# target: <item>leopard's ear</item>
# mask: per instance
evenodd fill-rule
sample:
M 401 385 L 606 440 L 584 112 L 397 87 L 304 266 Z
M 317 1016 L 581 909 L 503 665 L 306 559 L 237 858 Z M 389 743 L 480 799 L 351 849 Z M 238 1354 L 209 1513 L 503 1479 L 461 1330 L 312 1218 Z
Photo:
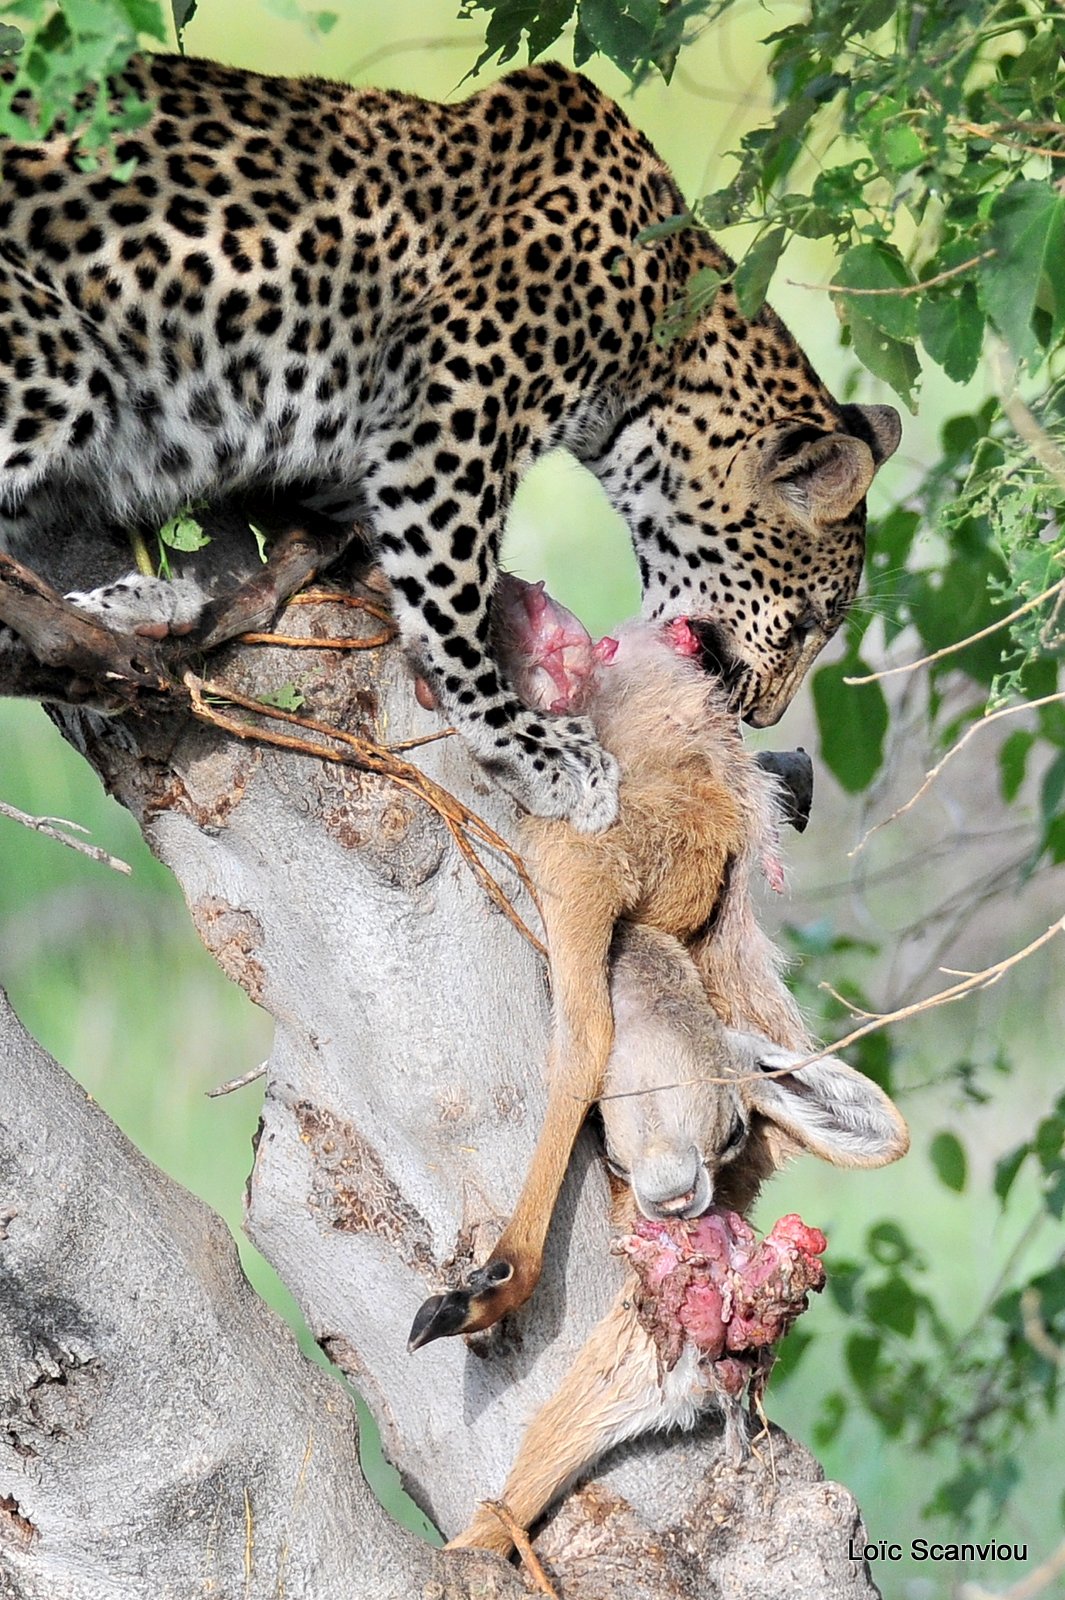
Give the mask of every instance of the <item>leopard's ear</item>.
M 776 490 L 800 516 L 817 525 L 840 521 L 851 513 L 867 492 L 876 468 L 872 450 L 862 439 L 846 433 L 826 433 L 807 424 L 800 424 L 781 432 L 767 462 L 770 479 Z
M 869 448 L 873 456 L 874 468 L 878 468 L 896 451 L 901 440 L 901 420 L 895 407 L 884 405 L 845 404 L 841 407 L 844 420 L 851 434 L 862 440 Z

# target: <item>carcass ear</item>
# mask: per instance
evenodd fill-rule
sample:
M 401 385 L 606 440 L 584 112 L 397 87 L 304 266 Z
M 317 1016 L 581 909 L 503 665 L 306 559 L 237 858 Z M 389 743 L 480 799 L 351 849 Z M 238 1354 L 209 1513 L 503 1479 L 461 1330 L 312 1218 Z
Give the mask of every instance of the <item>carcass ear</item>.
M 778 442 L 769 466 L 771 479 L 780 494 L 794 509 L 811 522 L 821 524 L 840 521 L 851 513 L 865 495 L 876 470 L 871 447 L 861 439 L 845 433 L 824 433 L 807 425 L 800 425 L 784 434 Z
M 836 1057 L 828 1057 L 781 1076 L 766 1076 L 748 1085 L 750 1105 L 777 1126 L 793 1142 L 834 1165 L 870 1168 L 885 1165 L 903 1156 L 909 1146 L 909 1134 L 905 1122 L 889 1097 L 873 1082 Z M 765 1041 L 756 1053 L 758 1069 L 767 1074 L 796 1066 L 804 1056 Z
M 873 456 L 876 469 L 895 452 L 901 440 L 901 420 L 894 406 L 847 404 L 841 408 L 845 422 L 850 432 L 868 445 Z

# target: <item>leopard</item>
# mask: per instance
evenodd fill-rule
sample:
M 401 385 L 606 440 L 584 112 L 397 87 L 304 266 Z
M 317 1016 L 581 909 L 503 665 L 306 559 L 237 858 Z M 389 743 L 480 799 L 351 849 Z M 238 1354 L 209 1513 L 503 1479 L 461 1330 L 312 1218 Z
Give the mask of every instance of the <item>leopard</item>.
M 619 107 L 585 77 L 556 63 L 529 64 L 452 104 L 313 78 L 283 78 L 189 57 L 136 56 L 110 86 L 114 104 L 141 109 L 144 124 L 115 137 L 110 155 L 86 161 L 73 124 L 2 148 L 0 202 L 0 548 L 67 589 L 75 603 L 117 629 L 194 630 L 210 592 L 195 573 L 130 574 L 129 538 L 202 501 L 289 501 L 363 541 L 390 581 L 399 633 L 418 671 L 485 771 L 530 813 L 599 832 L 615 820 L 618 771 L 583 718 L 526 708 L 493 655 L 492 614 L 503 529 L 518 483 L 547 450 L 565 449 L 596 476 L 630 531 L 649 621 L 690 620 L 706 671 L 723 679 L 735 714 L 757 728 L 776 723 L 854 599 L 864 558 L 866 489 L 901 437 L 893 407 L 837 403 L 774 312 L 741 313 L 728 255 L 698 226 L 665 163 Z M 702 309 L 690 289 L 711 270 L 721 285 Z

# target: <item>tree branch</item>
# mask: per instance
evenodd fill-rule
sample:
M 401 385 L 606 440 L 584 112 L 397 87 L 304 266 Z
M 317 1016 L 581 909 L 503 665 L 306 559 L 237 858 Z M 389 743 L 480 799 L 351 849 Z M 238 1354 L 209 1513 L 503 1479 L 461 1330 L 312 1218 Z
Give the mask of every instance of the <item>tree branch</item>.
M 617 1291 L 621 1269 L 610 1253 L 609 1193 L 591 1133 L 580 1141 L 554 1222 L 541 1287 L 529 1306 L 475 1351 L 447 1340 L 410 1359 L 404 1345 L 415 1308 L 490 1246 L 511 1208 L 542 1117 L 548 1010 L 541 957 L 466 868 L 449 818 L 423 801 L 427 786 L 450 796 L 479 844 L 493 849 L 493 874 L 524 922 L 533 911 L 514 848 L 516 811 L 452 738 L 422 744 L 411 780 L 400 785 L 379 757 L 440 730 L 397 646 L 337 652 L 323 636 L 319 650 L 270 643 L 226 648 L 211 669 L 230 703 L 256 718 L 256 731 L 228 729 L 229 712 L 191 715 L 192 697 L 173 690 L 134 719 L 63 709 L 56 719 L 140 822 L 153 849 L 178 874 L 198 931 L 221 965 L 277 1022 L 250 1192 L 247 1229 L 294 1294 L 321 1347 L 357 1382 L 379 1421 L 385 1448 L 420 1505 L 449 1536 L 467 1525 L 477 1503 L 500 1492 L 527 1421 L 553 1392 Z M 548 1579 L 566 1600 L 695 1600 L 715 1584 L 737 1600 L 755 1600 L 776 1587 L 785 1548 L 792 1600 L 867 1600 L 875 1591 L 847 1544 L 865 1537 L 855 1503 L 796 1445 L 778 1436 L 775 1479 L 763 1459 L 730 1468 L 714 1425 L 693 1437 L 644 1437 L 609 1459 L 557 1511 L 535 1542 Z M 124 1328 L 151 1301 L 152 1335 L 140 1357 L 154 1394 L 167 1394 L 171 1362 L 177 1415 L 198 1379 L 155 1296 L 162 1266 L 132 1263 L 124 1279 L 109 1265 L 99 1290 Z M 236 1457 L 217 1534 L 224 1542 L 228 1592 L 242 1593 L 249 1558 L 255 1594 L 257 1552 L 276 1548 L 253 1470 Z M 373 1532 L 375 1555 L 350 1568 L 360 1597 L 420 1594 L 407 1548 Z M 72 1272 L 120 1248 L 111 1217 L 127 1215 L 123 1201 L 74 1218 L 61 1238 L 78 1241 Z M 454 1554 L 430 1558 L 442 1595 L 465 1595 L 474 1570 L 488 1595 L 520 1592 L 505 1565 L 467 1567 Z M 307 1445 L 299 1404 L 281 1413 L 278 1502 L 291 1508 Z M 166 1438 L 145 1444 L 137 1485 L 154 1505 L 160 1477 L 189 1451 Z M 304 1493 L 307 1506 L 363 1506 L 322 1469 Z M 305 707 L 296 715 L 265 705 L 297 672 Z M 151 1226 L 163 1254 L 174 1253 L 162 1207 Z M 224 1473 L 229 1443 L 211 1437 L 213 1469 Z M 233 1434 L 259 1438 L 238 1406 Z M 308 624 L 328 635 L 329 610 L 323 605 Z M 315 1582 L 316 1593 L 346 1593 L 352 1584 Z M 133 1405 L 116 1433 L 128 1442 L 134 1431 Z M 357 760 L 355 742 L 373 746 L 374 762 Z M 175 1306 L 192 1293 L 179 1272 Z M 67 1535 L 55 1532 L 47 1549 L 62 1553 Z M 265 1357 L 259 1341 L 247 1357 L 255 1369 Z M 264 1405 L 256 1379 L 241 1392 Z

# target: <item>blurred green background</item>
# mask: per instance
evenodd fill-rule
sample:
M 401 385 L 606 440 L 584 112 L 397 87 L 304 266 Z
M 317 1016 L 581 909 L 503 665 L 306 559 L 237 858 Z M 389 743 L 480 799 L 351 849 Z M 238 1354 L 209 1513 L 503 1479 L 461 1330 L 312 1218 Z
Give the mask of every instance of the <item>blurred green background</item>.
M 269 1051 L 270 1021 L 224 978 L 198 943 L 171 876 L 151 858 L 136 829 L 36 706 L 0 702 L 0 798 L 29 812 L 74 818 L 135 870 L 128 880 L 0 817 L 0 979 L 29 1029 L 69 1068 L 146 1154 L 224 1215 L 237 1238 L 250 1279 L 276 1308 L 301 1327 L 291 1298 L 240 1233 L 242 1197 L 261 1092 L 257 1085 L 213 1101 L 204 1091 L 255 1066 Z M 870 1224 L 895 1216 L 921 1248 L 939 1298 L 956 1308 L 959 1325 L 978 1324 L 1007 1264 L 1032 1267 L 1061 1247 L 1026 1222 L 1037 1206 L 1021 1180 L 1004 1220 L 987 1194 L 986 1173 L 1052 1102 L 1064 1020 L 1051 954 L 1025 965 L 1004 988 L 923 1020 L 898 1034 L 903 1109 L 912 1123 L 915 1150 L 906 1163 L 877 1174 L 838 1172 L 806 1159 L 773 1184 L 760 1209 L 761 1224 L 792 1208 L 827 1231 L 831 1258 L 861 1255 Z M 814 825 L 802 841 L 787 840 L 794 884 L 787 920 L 862 934 L 909 924 L 917 902 L 933 908 L 996 847 L 995 790 L 986 751 L 960 780 L 988 787 L 988 833 L 966 845 L 951 841 L 949 787 L 854 864 L 845 855 L 867 824 L 859 804 L 821 773 Z M 286 6 L 204 0 L 185 40 L 189 52 L 265 70 L 313 73 L 451 98 L 479 50 L 479 25 L 455 21 L 448 0 L 413 0 L 392 9 L 336 0 L 339 22 L 324 37 L 283 16 Z M 960 1529 L 922 1514 L 931 1484 L 950 1464 L 950 1439 L 925 1459 L 884 1438 L 868 1416 L 852 1414 L 832 1440 L 816 1444 L 822 1396 L 839 1382 L 845 1316 L 826 1296 L 806 1319 L 818 1336 L 793 1371 L 769 1389 L 769 1415 L 816 1449 L 827 1473 L 855 1490 L 873 1540 L 960 1539 Z M 687 54 L 671 87 L 655 81 L 624 101 L 692 195 L 712 185 L 714 162 L 768 106 L 762 38 L 798 8 L 752 6 L 736 10 Z M 527 577 L 541 577 L 598 632 L 638 608 L 638 584 L 628 539 L 589 475 L 567 458 L 542 462 L 523 486 L 508 535 L 507 564 Z M 837 342 L 828 300 L 797 285 L 824 283 L 829 263 L 801 247 L 787 256 L 771 297 L 837 393 L 849 386 L 851 363 Z M 1061 1443 L 1045 1425 L 1033 1428 L 1027 1472 L 1007 1514 L 975 1536 L 1028 1543 L 1032 1559 L 1055 1543 L 1062 1488 Z M 919 418 L 907 419 L 903 448 L 878 481 L 873 511 L 899 498 L 932 456 L 939 424 L 970 395 L 926 381 Z M 1052 919 L 1038 896 L 956 930 L 952 964 L 978 966 L 1023 944 Z M 1020 1068 L 991 1106 L 959 1105 L 956 1087 L 942 1084 L 944 1062 L 981 1057 L 1007 1033 Z M 902 1564 L 875 1572 L 887 1600 L 946 1600 L 974 1572 L 1005 1584 L 1009 1569 Z M 946 1126 L 962 1134 L 974 1178 L 963 1194 L 948 1192 L 926 1158 L 932 1136 Z M 891 1005 L 920 966 L 910 934 L 897 965 L 862 974 L 864 985 Z M 817 747 L 805 702 L 760 744 Z M 876 816 L 887 815 L 912 789 L 904 750 L 890 782 L 874 795 Z M 602 64 L 591 75 L 621 99 L 628 89 L 621 76 Z M 890 401 L 866 375 L 847 397 Z M 875 655 L 875 626 L 865 651 Z

